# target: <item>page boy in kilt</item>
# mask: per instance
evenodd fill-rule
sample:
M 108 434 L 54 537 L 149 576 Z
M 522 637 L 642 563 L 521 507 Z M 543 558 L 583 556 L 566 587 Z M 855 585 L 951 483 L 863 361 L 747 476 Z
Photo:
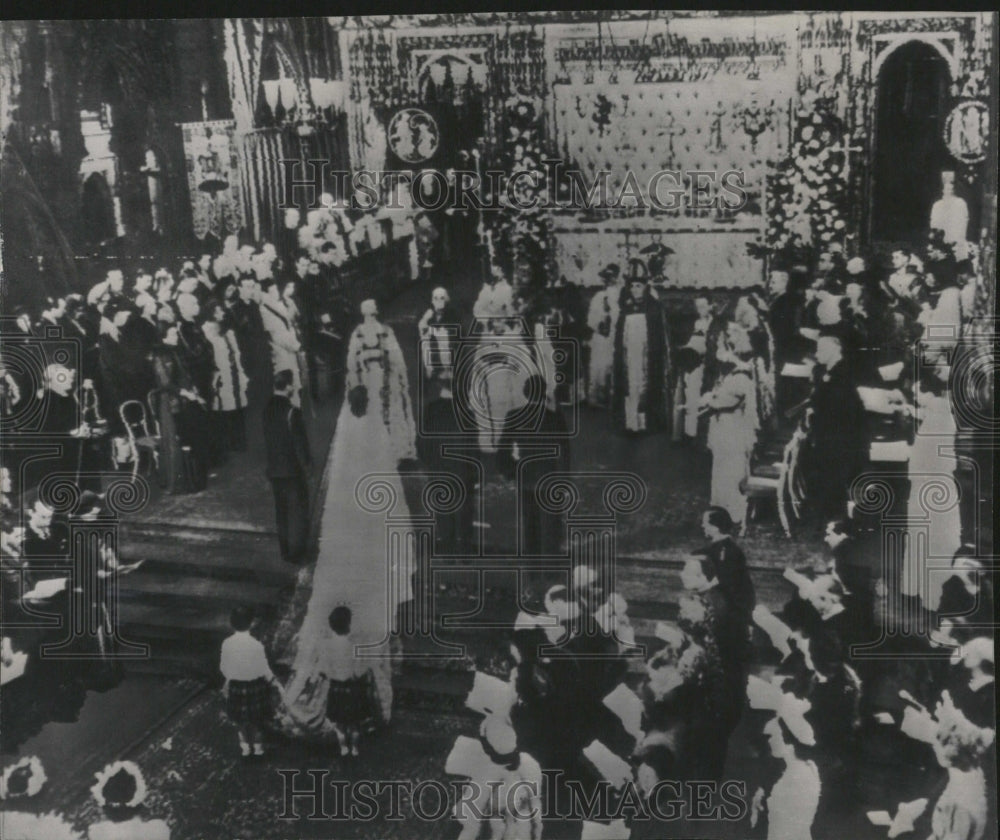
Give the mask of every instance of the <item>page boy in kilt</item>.
M 341 734 L 341 755 L 359 756 L 358 746 L 362 729 L 368 721 L 371 705 L 368 687 L 367 672 L 354 657 L 354 643 L 350 636 L 352 613 L 349 607 L 342 605 L 335 608 L 329 616 L 329 624 L 333 633 L 321 654 L 319 670 L 329 681 L 327 716 Z
M 249 633 L 255 617 L 253 609 L 247 606 L 239 606 L 233 609 L 230 622 L 234 633 L 223 642 L 221 649 L 220 670 L 226 682 L 223 688 L 227 698 L 227 715 L 237 725 L 242 755 L 263 755 L 262 726 L 271 713 L 270 684 L 277 681 L 270 668 L 263 644 Z

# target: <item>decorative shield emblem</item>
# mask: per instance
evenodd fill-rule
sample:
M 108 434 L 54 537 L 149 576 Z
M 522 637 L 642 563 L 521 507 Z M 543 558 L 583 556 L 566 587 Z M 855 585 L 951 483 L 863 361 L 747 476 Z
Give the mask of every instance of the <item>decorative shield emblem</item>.
M 390 121 L 388 131 L 388 141 L 391 149 L 403 162 L 414 164 L 422 163 L 433 157 L 437 151 L 440 143 L 440 131 L 434 118 L 424 110 L 415 108 L 406 108 L 396 113 Z
M 971 165 L 981 162 L 986 157 L 986 143 L 989 131 L 989 112 L 986 104 L 980 100 L 968 99 L 957 103 L 946 119 L 944 140 L 951 155 L 963 163 Z

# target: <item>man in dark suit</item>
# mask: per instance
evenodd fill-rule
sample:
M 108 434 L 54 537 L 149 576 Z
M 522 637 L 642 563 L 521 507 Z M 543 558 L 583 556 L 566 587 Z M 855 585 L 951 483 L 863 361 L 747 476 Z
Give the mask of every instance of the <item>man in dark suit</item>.
M 274 379 L 274 393 L 264 409 L 263 418 L 264 435 L 267 451 L 267 473 L 274 495 L 278 534 L 282 557 L 286 562 L 300 563 L 306 559 L 309 531 L 309 496 L 307 479 L 311 460 L 307 435 L 301 410 L 292 405 L 291 398 L 294 391 L 293 373 L 287 369 L 276 372 Z
M 297 256 L 293 271 L 287 276 L 286 281 L 294 283 L 296 302 L 300 311 L 301 338 L 308 368 L 309 392 L 313 400 L 318 402 L 320 398 L 317 355 L 320 351 L 321 341 L 319 335 L 321 314 L 325 312 L 323 279 L 320 275 L 318 264 L 311 260 L 307 253 L 302 252 Z
M 505 419 L 497 453 L 498 466 L 507 477 L 518 482 L 520 515 L 518 532 L 524 553 L 530 556 L 560 554 L 565 526 L 561 515 L 543 509 L 536 497 L 537 487 L 549 473 L 567 471 L 569 466 L 569 435 L 565 420 L 552 400 L 547 399 L 545 377 L 535 373 L 525 383 L 524 392 L 529 404 L 508 414 Z M 544 454 L 534 451 L 536 447 L 544 447 L 552 454 Z
M 811 469 L 810 496 L 815 502 L 815 510 L 824 522 L 845 517 L 850 486 L 867 463 L 867 415 L 857 390 L 857 383 L 850 365 L 845 357 L 844 336 L 835 326 L 822 332 L 817 341 L 816 354 L 817 369 L 807 413 L 809 428 L 809 461 Z

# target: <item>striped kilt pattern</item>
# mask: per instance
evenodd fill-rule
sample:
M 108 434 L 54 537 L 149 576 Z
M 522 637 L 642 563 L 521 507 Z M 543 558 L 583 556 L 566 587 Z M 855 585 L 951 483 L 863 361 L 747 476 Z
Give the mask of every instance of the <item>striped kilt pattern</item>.
M 250 681 L 232 680 L 229 684 L 227 702 L 227 713 L 231 720 L 238 724 L 259 724 L 270 718 L 272 711 L 269 681 L 262 677 Z
M 343 726 L 362 727 L 371 713 L 368 688 L 368 681 L 361 676 L 346 680 L 330 680 L 327 710 L 327 718 L 337 724 Z

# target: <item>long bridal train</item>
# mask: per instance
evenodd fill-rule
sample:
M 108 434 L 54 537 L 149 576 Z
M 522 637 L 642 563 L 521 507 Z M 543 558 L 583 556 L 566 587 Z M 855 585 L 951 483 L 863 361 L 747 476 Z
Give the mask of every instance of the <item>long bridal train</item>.
M 339 416 L 325 479 L 326 492 L 320 522 L 318 555 L 312 581 L 312 589 L 301 627 L 291 646 L 295 653 L 292 675 L 285 688 L 277 715 L 277 726 L 289 735 L 318 740 L 334 740 L 337 732 L 326 717 L 329 683 L 316 667 L 322 650 L 332 635 L 327 619 L 335 606 L 346 604 L 353 613 L 351 635 L 359 671 L 371 671 L 383 723 L 390 721 L 393 701 L 391 632 L 398 605 L 412 598 L 411 577 L 416 564 L 409 553 L 390 567 L 385 512 L 373 512 L 358 501 L 366 476 L 377 476 L 378 492 L 395 495 L 394 526 L 404 524 L 410 517 L 389 436 L 382 422 L 373 422 L 370 408 L 360 417 L 354 415 L 347 400 Z

